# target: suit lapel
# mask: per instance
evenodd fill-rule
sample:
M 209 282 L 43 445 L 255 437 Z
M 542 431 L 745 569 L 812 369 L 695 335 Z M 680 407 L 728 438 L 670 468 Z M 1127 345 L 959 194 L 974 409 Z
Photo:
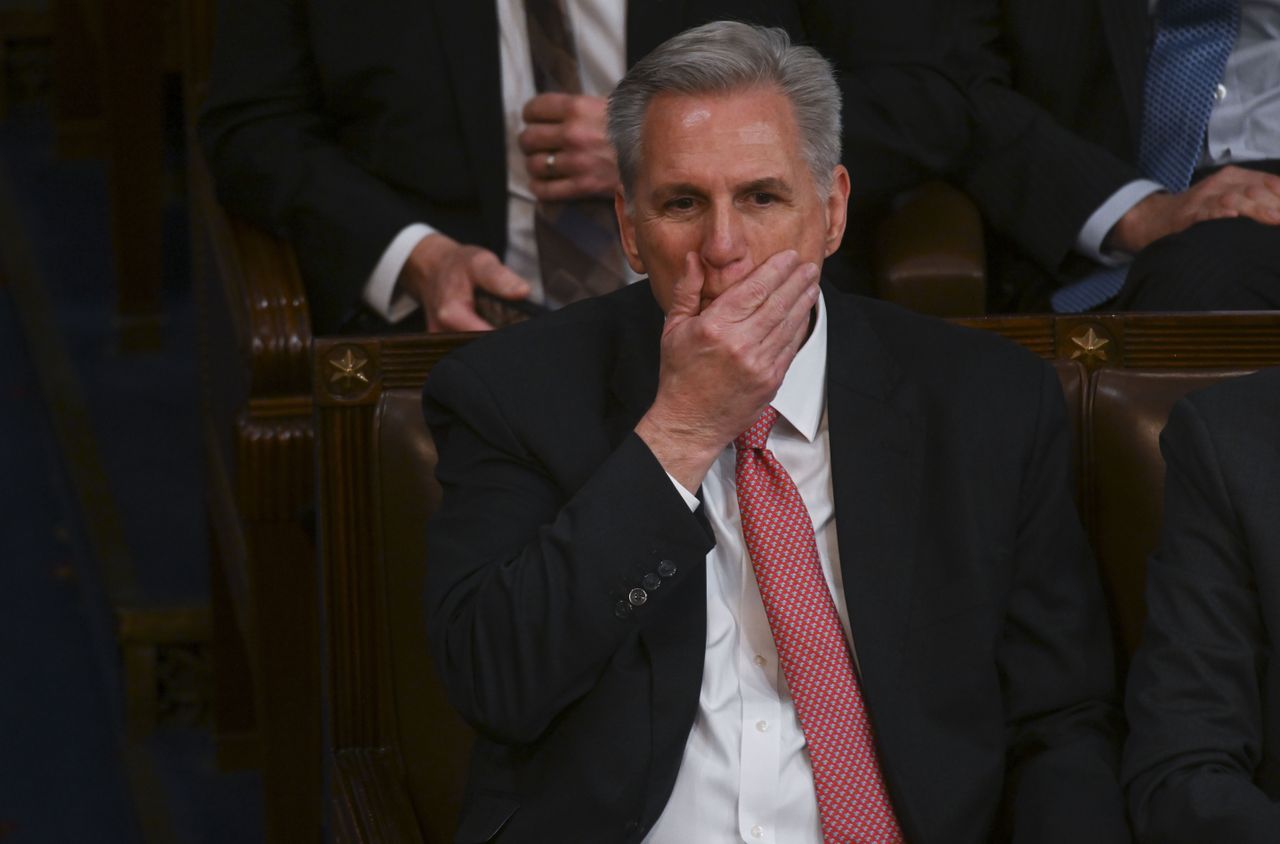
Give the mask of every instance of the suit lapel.
M 1136 153 L 1141 131 L 1145 69 L 1150 26 L 1146 0 L 1096 0 L 1124 102 L 1128 124 Z
M 440 46 L 447 58 L 459 119 L 466 137 L 475 178 L 480 188 L 484 226 L 494 243 L 506 243 L 506 177 L 505 128 L 502 107 L 501 66 L 496 5 L 492 2 L 461 2 L 457 0 L 432 0 L 442 37 Z M 423 45 L 423 49 L 431 49 L 433 45 Z
M 844 591 L 857 658 L 863 696 L 876 731 L 881 765 L 901 823 L 910 839 L 918 810 L 903 783 L 903 762 L 910 754 L 912 726 L 897 716 L 899 702 L 912 692 L 901 688 L 915 564 L 915 537 L 921 526 L 917 523 L 922 481 L 922 444 L 927 434 L 913 386 L 903 380 L 897 363 L 881 343 L 854 297 L 827 293 L 829 312 L 827 407 L 834 505 Z
M 912 387 L 902 382 L 900 372 L 851 296 L 827 295 L 831 316 L 828 344 L 828 417 L 834 503 L 844 587 L 864 691 L 872 710 L 884 713 L 892 704 L 891 690 L 900 664 L 910 606 L 917 508 L 920 491 L 922 416 L 917 410 Z

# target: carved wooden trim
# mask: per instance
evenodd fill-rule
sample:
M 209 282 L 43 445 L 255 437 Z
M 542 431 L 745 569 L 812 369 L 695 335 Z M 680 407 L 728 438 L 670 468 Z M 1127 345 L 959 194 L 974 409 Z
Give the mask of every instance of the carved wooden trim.
M 1154 313 L 995 316 L 955 320 L 958 324 L 994 331 L 1044 357 L 1080 360 L 1089 370 L 1107 366 L 1158 368 L 1262 367 L 1280 363 L 1280 312 L 1218 312 L 1174 314 Z
M 376 414 L 384 389 L 419 389 L 435 362 L 471 335 L 317 338 L 312 373 L 320 468 L 319 497 L 322 579 L 326 627 L 329 761 L 333 764 L 332 817 L 336 840 L 346 842 L 419 840 L 419 830 L 403 782 L 393 690 L 381 559 L 377 479 L 373 456 Z M 1043 357 L 1073 360 L 1090 370 L 1108 367 L 1163 367 L 1262 366 L 1280 362 L 1280 313 L 1258 314 L 1108 314 L 1065 317 L 1038 315 L 960 320 L 964 324 L 1003 334 Z M 264 414 L 273 408 L 286 418 L 299 409 L 285 402 L 261 406 Z
M 326 517 L 321 520 L 324 602 L 327 609 L 331 687 L 332 739 L 339 748 L 382 746 L 390 741 L 394 725 L 383 629 L 379 626 L 386 613 L 367 611 L 383 607 L 379 585 L 377 532 L 371 505 L 375 495 L 370 447 L 373 427 L 372 407 L 330 407 L 320 418 L 320 432 L 325 471 L 320 480 L 320 508 Z
M 423 840 L 412 804 L 387 750 L 380 749 L 344 750 L 335 756 L 331 820 L 336 844 L 364 844 L 368 842 L 386 842 L 390 844 L 421 844 Z
M 203 211 L 224 295 L 235 325 L 234 330 L 245 367 L 250 371 L 250 391 L 253 396 L 310 394 L 310 351 L 312 336 L 305 290 L 293 251 L 287 244 L 243 220 L 230 216 L 215 200 L 211 178 L 202 159 L 198 155 L 191 164 L 193 200 Z
M 315 358 L 315 383 L 322 400 L 326 399 L 336 404 L 368 404 L 376 400 L 382 389 L 383 376 L 380 359 L 381 345 L 375 342 L 347 342 L 337 341 L 318 349 Z
M 316 405 L 321 408 L 329 406 L 375 405 L 384 389 L 420 389 L 431 367 L 451 351 L 480 335 L 470 333 L 439 334 L 393 335 L 382 337 L 338 337 L 316 338 L 313 360 Z
M 252 399 L 237 421 L 236 458 L 238 507 L 245 521 L 296 521 L 313 505 L 315 484 L 314 430 L 309 397 L 290 397 L 278 400 Z
M 322 574 L 327 622 L 332 746 L 339 749 L 395 746 L 397 735 L 382 587 L 383 572 L 379 568 L 381 535 L 375 503 L 379 499 L 372 450 L 378 400 L 386 388 L 420 389 L 432 364 L 475 335 L 464 334 L 316 339 L 313 361 L 320 462 L 319 497 Z

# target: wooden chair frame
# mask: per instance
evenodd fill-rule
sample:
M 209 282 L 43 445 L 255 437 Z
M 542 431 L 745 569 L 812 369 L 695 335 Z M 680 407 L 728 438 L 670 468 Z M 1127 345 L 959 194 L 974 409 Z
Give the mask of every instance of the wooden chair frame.
M 325 755 L 330 789 L 330 821 L 336 840 L 344 842 L 415 842 L 427 840 L 406 785 L 388 655 L 393 647 L 378 602 L 381 557 L 372 452 L 374 415 L 384 390 L 420 388 L 435 361 L 467 339 L 468 335 L 318 339 L 314 357 L 321 523 L 321 579 L 324 584 L 327 710 Z M 1247 369 L 1280 364 L 1280 312 L 1183 315 L 1151 314 L 991 317 L 957 320 L 963 324 L 1000 333 L 1045 358 L 1078 362 L 1087 372 L 1110 368 L 1157 369 Z

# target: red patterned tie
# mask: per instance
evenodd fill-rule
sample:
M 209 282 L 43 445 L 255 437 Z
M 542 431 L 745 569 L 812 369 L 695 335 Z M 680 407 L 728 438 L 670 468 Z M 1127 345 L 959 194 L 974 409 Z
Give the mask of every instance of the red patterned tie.
M 772 633 L 809 751 L 825 842 L 885 844 L 904 840 L 888 796 L 876 756 L 873 731 L 866 712 L 839 617 L 822 573 L 812 522 L 807 509 L 791 477 L 765 444 L 779 414 L 769 406 L 751 427 L 736 439 L 737 457 L 735 478 L 743 532 Z

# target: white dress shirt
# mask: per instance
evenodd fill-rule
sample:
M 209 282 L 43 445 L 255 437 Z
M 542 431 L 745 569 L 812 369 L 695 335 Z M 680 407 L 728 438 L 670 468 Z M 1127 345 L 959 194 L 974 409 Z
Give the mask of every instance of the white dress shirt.
M 1240 30 L 1217 88 L 1199 166 L 1218 166 L 1233 163 L 1280 158 L 1280 0 L 1240 0 L 1241 10 Z M 1080 231 L 1076 245 L 1078 251 L 1107 265 L 1127 263 L 1133 256 L 1117 251 L 1102 251 L 1106 236 L 1125 213 L 1149 195 L 1164 190 L 1163 185 L 1148 179 L 1139 179 L 1124 185 L 1091 215 Z M 1149 11 L 1153 16 L 1159 0 L 1149 0 Z
M 524 105 L 536 95 L 523 0 L 497 0 L 508 192 L 507 253 L 501 258 L 508 267 L 531 283 L 530 300 L 544 301 L 533 231 L 534 198 L 526 165 L 517 139 L 525 124 L 521 115 Z M 567 0 L 566 6 L 578 53 L 584 94 L 607 97 L 624 74 L 626 65 L 625 44 L 626 3 L 615 0 Z M 396 289 L 396 281 L 413 248 L 425 237 L 437 231 L 426 220 L 408 226 L 396 235 L 375 266 L 364 288 L 364 303 L 391 322 L 399 322 L 419 307 L 416 299 Z
M 717 543 L 706 559 L 707 619 L 705 659 L 698 711 L 687 742 L 672 795 L 646 840 L 647 844 L 719 844 L 723 842 L 819 844 L 822 834 L 811 768 L 804 737 L 794 709 L 742 535 L 734 478 L 736 454 L 731 443 L 717 459 L 702 484 L 702 504 Z M 827 322 L 824 303 L 820 297 L 814 329 L 794 359 L 772 404 L 780 415 L 767 444 L 795 482 L 813 520 L 822 569 L 846 635 L 852 644 L 836 539 L 826 409 Z M 697 497 L 676 484 L 692 510 L 700 505 Z

